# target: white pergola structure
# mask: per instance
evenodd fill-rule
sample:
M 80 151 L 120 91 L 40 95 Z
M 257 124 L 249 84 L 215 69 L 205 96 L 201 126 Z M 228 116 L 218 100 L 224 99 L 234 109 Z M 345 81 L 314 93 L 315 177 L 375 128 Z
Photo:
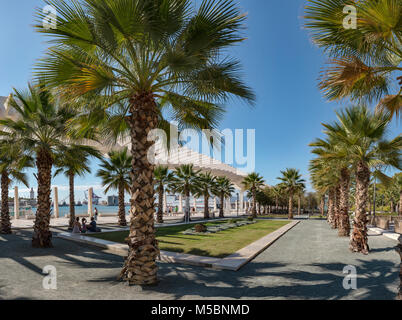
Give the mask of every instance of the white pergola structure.
M 242 181 L 247 174 L 244 172 L 207 155 L 199 153 L 186 147 L 179 146 L 168 152 L 161 143 L 156 142 L 152 153 L 150 151 L 150 156 L 153 160 L 155 164 L 168 166 L 170 169 L 174 169 L 184 164 L 193 164 L 195 170 L 200 170 L 203 172 L 210 172 L 214 175 L 220 177 L 227 177 L 234 185 L 239 195 L 239 204 L 235 203 L 241 214 L 245 208 L 244 197 L 244 190 L 242 186 Z M 86 144 L 98 148 L 105 156 L 111 150 L 124 148 L 125 147 L 131 148 L 131 144 L 129 136 L 112 146 L 91 141 L 86 141 Z M 16 118 L 15 110 L 9 106 L 8 101 L 9 97 L 0 97 L 0 119 L 9 118 Z M 58 190 L 54 187 L 54 199 L 58 199 Z M 230 198 L 227 203 L 222 204 L 230 210 Z M 58 214 L 58 205 L 55 200 L 55 213 Z M 88 208 L 88 213 L 92 216 L 92 208 Z M 179 201 L 179 211 L 182 211 L 181 201 Z M 214 207 L 216 207 L 216 199 L 214 199 Z M 15 196 L 18 200 L 18 190 Z M 19 210 L 17 205 L 14 210 Z

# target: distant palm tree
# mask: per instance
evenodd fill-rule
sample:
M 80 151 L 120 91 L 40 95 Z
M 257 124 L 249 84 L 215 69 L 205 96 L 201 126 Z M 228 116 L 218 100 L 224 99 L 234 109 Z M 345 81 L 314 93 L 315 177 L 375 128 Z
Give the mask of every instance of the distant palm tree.
M 224 202 L 225 198 L 229 198 L 235 191 L 234 185 L 233 184 L 228 178 L 224 177 L 217 177 L 214 185 L 212 189 L 212 191 L 215 196 L 219 197 L 220 201 L 220 205 L 219 216 L 220 218 L 224 218 Z
M 185 210 L 184 221 L 191 221 L 190 214 L 190 194 L 196 194 L 198 190 L 197 187 L 197 177 L 201 170 L 195 171 L 193 165 L 183 165 L 175 169 L 174 173 L 174 177 L 170 184 L 170 188 L 173 192 L 182 194 L 185 198 Z
M 162 1 L 136 0 L 75 1 L 70 3 L 62 0 L 46 1 L 58 12 L 56 29 L 45 28 L 42 22 L 47 16 L 39 9 L 37 31 L 51 36 L 52 46 L 36 68 L 38 77 L 44 76 L 48 83 L 72 98 L 95 93 L 105 94 L 110 101 L 104 104 L 105 108 L 113 107 L 117 101 L 123 102 L 127 109 L 122 120 L 130 127 L 131 149 L 133 158 L 131 198 L 132 227 L 129 236 L 129 253 L 120 277 L 134 284 L 144 285 L 157 283 L 157 270 L 156 259 L 159 253 L 154 230 L 154 167 L 146 156 L 153 143 L 147 139 L 150 131 L 159 127 L 167 130 L 170 126 L 164 115 L 172 115 L 172 120 L 179 121 L 179 128 L 215 129 L 225 110 L 222 106 L 233 97 L 239 98 L 248 103 L 255 102 L 255 94 L 242 81 L 239 71 L 240 63 L 230 56 L 230 47 L 243 41 L 245 37 L 239 32 L 243 28 L 246 17 L 232 0 L 203 0 L 196 6 L 189 0 L 166 0 Z
M 100 165 L 101 169 L 99 169 L 96 175 L 102 180 L 102 185 L 106 187 L 105 192 L 106 193 L 111 189 L 118 190 L 118 204 L 119 208 L 118 213 L 120 226 L 127 226 L 125 206 L 125 192 L 130 192 L 131 179 L 130 175 L 131 171 L 132 158 L 129 154 L 127 148 L 120 151 L 113 151 L 108 153 L 108 159 L 102 159 Z
M 9 101 L 10 105 L 15 111 L 17 115 L 16 121 L 10 118 L 0 120 L 0 124 L 3 128 L 0 132 L 0 137 L 12 140 L 15 144 L 20 146 L 23 151 L 34 156 L 36 161 L 38 186 L 38 206 L 35 219 L 32 243 L 33 247 L 47 248 L 52 247 L 52 234 L 49 228 L 51 205 L 51 190 L 52 168 L 55 161 L 55 155 L 67 145 L 70 145 L 72 141 L 69 129 L 68 124 L 78 113 L 67 106 L 61 106 L 57 103 L 56 99 L 47 88 L 37 85 L 35 86 L 29 85 L 28 91 L 24 92 L 15 90 L 15 95 Z M 74 144 L 78 144 L 78 140 L 73 139 Z
M 250 174 L 244 178 L 242 183 L 246 190 L 250 191 L 251 194 L 253 198 L 252 218 L 257 216 L 257 210 L 256 206 L 257 202 L 256 196 L 257 198 L 257 192 L 263 187 L 265 182 L 261 176 L 257 173 L 252 173 Z
M 69 207 L 70 211 L 69 224 L 69 228 L 73 228 L 75 220 L 75 205 L 74 184 L 74 180 L 77 175 L 82 177 L 87 173 L 91 173 L 91 169 L 89 166 L 89 158 L 92 157 L 100 158 L 101 156 L 100 152 L 94 148 L 88 146 L 76 145 L 72 145 L 61 149 L 57 154 L 55 158 L 55 162 L 56 170 L 54 176 L 59 175 L 63 173 L 69 180 Z
M 9 186 L 12 181 L 21 182 L 28 187 L 28 182 L 26 174 L 22 170 L 33 167 L 33 162 L 32 158 L 21 152 L 20 148 L 10 141 L 4 140 L 0 142 L 0 163 L 1 185 L 1 211 L 0 234 L 11 234 L 11 226 L 9 208 Z
M 305 187 L 305 181 L 301 176 L 298 169 L 286 169 L 285 171 L 281 171 L 282 176 L 277 178 L 278 179 L 282 181 L 281 185 L 288 195 L 289 197 L 289 219 L 293 219 L 293 200 L 294 196 L 301 188 L 304 189 Z
M 364 99 L 369 101 L 374 100 L 380 101 L 378 105 L 379 110 L 387 110 L 397 116 L 402 112 L 402 86 L 399 91 L 391 94 L 391 90 L 397 87 L 397 72 L 402 70 L 401 66 L 402 56 L 402 34 L 400 23 L 402 16 L 402 2 L 398 0 L 365 0 L 349 2 L 342 0 L 322 0 L 318 1 L 310 0 L 306 8 L 306 27 L 311 31 L 314 42 L 329 53 L 332 58 L 332 64 L 324 74 L 320 86 L 328 99 L 333 100 L 349 97 L 356 100 Z M 351 4 L 356 8 L 358 28 L 344 28 L 343 21 L 345 17 L 343 10 L 347 4 Z
M 209 200 L 213 193 L 212 194 L 212 189 L 213 189 L 216 182 L 216 177 L 214 176 L 209 172 L 205 173 L 200 173 L 197 178 L 196 181 L 196 186 L 197 190 L 195 194 L 198 197 L 204 197 L 204 219 L 208 219 L 210 218 L 209 211 Z
M 159 200 L 157 216 L 157 222 L 159 223 L 163 223 L 163 211 L 164 203 L 163 205 L 164 198 L 165 186 L 169 185 L 170 182 L 172 182 L 174 176 L 173 173 L 169 172 L 169 171 L 168 167 L 162 166 L 158 166 L 157 168 L 156 166 L 154 173 L 155 179 L 157 183 L 158 199 Z

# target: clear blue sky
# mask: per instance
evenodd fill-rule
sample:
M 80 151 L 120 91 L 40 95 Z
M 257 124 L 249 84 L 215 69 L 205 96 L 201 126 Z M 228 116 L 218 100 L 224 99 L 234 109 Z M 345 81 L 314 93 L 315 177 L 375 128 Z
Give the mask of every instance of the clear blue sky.
M 317 88 L 317 77 L 327 58 L 311 42 L 306 31 L 302 26 L 302 18 L 305 0 L 268 1 L 258 0 L 239 0 L 240 5 L 248 15 L 247 41 L 233 49 L 232 53 L 242 61 L 246 80 L 256 92 L 258 100 L 255 108 L 251 109 L 237 102 L 229 103 L 227 115 L 221 125 L 221 129 L 256 129 L 256 170 L 264 176 L 268 184 L 277 184 L 276 178 L 284 168 L 293 167 L 300 169 L 306 179 L 308 179 L 308 163 L 311 157 L 308 145 L 312 140 L 321 135 L 321 123 L 335 120 L 334 111 L 343 105 L 326 102 Z M 16 0 L 14 1 L 2 1 L 0 5 L 0 41 L 1 45 L 0 56 L 0 96 L 7 96 L 13 87 L 24 88 L 31 78 L 32 66 L 46 48 L 43 37 L 34 33 L 32 26 L 34 19 L 34 8 L 44 6 L 41 0 Z M 83 179 L 77 179 L 77 185 L 98 185 L 99 181 L 90 175 Z M 54 179 L 54 184 L 67 185 L 64 177 Z M 401 131 L 394 122 L 390 135 L 395 135 Z M 35 185 L 32 177 L 31 182 Z

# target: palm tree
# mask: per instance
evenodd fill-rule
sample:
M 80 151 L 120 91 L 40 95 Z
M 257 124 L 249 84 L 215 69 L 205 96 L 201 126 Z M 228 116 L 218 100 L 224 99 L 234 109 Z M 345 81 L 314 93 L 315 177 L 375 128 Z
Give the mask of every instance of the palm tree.
M 277 178 L 278 179 L 282 181 L 281 185 L 288 195 L 289 197 L 289 219 L 293 219 L 293 199 L 295 194 L 301 189 L 305 189 L 305 181 L 301 176 L 299 170 L 295 169 L 289 169 L 289 168 L 284 171 L 281 171 L 282 176 Z
M 131 149 L 133 159 L 131 195 L 132 215 L 128 256 L 120 276 L 133 284 L 145 285 L 157 283 L 157 270 L 156 259 L 159 253 L 154 230 L 154 209 L 153 166 L 147 157 L 148 151 L 153 143 L 147 140 L 148 134 L 157 127 L 168 128 L 169 124 L 162 116 L 168 114 L 179 122 L 179 127 L 190 127 L 198 129 L 214 129 L 224 110 L 221 106 L 234 96 L 248 103 L 254 102 L 255 97 L 251 89 L 244 85 L 238 72 L 240 63 L 228 56 L 228 48 L 243 41 L 245 36 L 238 32 L 243 26 L 246 17 L 232 0 L 203 0 L 199 6 L 191 6 L 191 0 L 112 0 L 96 1 L 84 0 L 70 4 L 62 0 L 45 1 L 58 11 L 57 29 L 44 28 L 42 22 L 45 15 L 39 9 L 37 30 L 52 37 L 52 45 L 45 58 L 37 66 L 36 71 L 39 78 L 44 74 L 48 84 L 57 88 L 72 98 L 102 92 L 110 101 L 104 108 L 111 107 L 117 100 L 127 106 L 124 120 L 130 129 Z
M 329 53 L 332 58 L 331 65 L 323 75 L 320 86 L 328 99 L 333 100 L 349 97 L 356 100 L 364 99 L 370 101 L 375 100 L 379 101 L 378 110 L 387 110 L 398 117 L 402 108 L 402 88 L 397 92 L 390 93 L 398 82 L 395 71 L 401 71 L 402 51 L 401 47 L 402 41 L 402 31 L 400 27 L 400 23 L 402 16 L 402 4 L 400 0 L 365 0 L 348 3 L 343 0 L 326 0 L 318 1 L 310 0 L 306 8 L 306 27 L 311 31 L 314 42 Z M 358 28 L 346 29 L 343 24 L 344 18 L 343 10 L 346 4 L 353 4 L 358 14 Z
M 129 155 L 127 147 L 122 150 L 120 151 L 112 151 L 108 153 L 108 159 L 102 159 L 100 166 L 102 168 L 97 171 L 97 177 L 101 178 L 103 187 L 106 187 L 105 192 L 106 193 L 111 189 L 118 190 L 118 204 L 119 208 L 118 213 L 120 226 L 127 226 L 125 207 L 125 192 L 130 192 L 131 180 L 130 174 L 133 158 Z
M 159 202 L 158 206 L 157 221 L 159 223 L 163 223 L 163 209 L 164 203 L 163 205 L 164 198 L 165 186 L 169 184 L 173 179 L 174 175 L 170 172 L 169 171 L 168 167 L 162 166 L 158 166 L 157 168 L 156 166 L 154 173 L 155 179 L 157 183 L 158 198 Z
M 369 185 L 370 183 L 370 166 L 378 165 L 395 167 L 400 170 L 402 166 L 401 165 L 400 151 L 402 146 L 402 135 L 390 141 L 385 139 L 386 131 L 390 121 L 390 116 L 387 114 L 370 112 L 366 106 L 356 106 L 337 113 L 339 122 L 332 126 L 328 126 L 329 130 L 337 132 L 337 138 L 339 143 L 347 152 L 346 156 L 353 165 L 356 182 L 355 193 L 355 215 L 350 247 L 351 251 L 368 254 L 369 250 L 367 234 L 367 214 L 366 214 Z
M 331 183 L 337 183 L 336 211 L 334 227 L 338 228 L 338 235 L 342 237 L 348 237 L 350 234 L 349 199 L 351 174 L 351 162 L 347 155 L 348 155 L 348 149 L 339 138 L 341 128 L 337 125 L 333 126 L 326 124 L 322 125 L 327 129 L 323 132 L 327 135 L 327 139 L 318 139 L 309 145 L 315 148 L 311 151 L 320 157 L 316 161 L 323 162 L 318 164 L 319 166 Z
M 74 180 L 77 175 L 82 177 L 87 173 L 91 173 L 91 170 L 89 166 L 89 157 L 93 157 L 100 158 L 101 156 L 100 152 L 92 147 L 79 145 L 72 145 L 66 147 L 59 151 L 55 159 L 55 166 L 58 168 L 55 172 L 54 176 L 56 176 L 63 173 L 69 180 L 69 209 L 70 213 L 69 224 L 69 228 L 72 229 L 75 221 L 75 205 L 74 184 Z
M 319 193 L 323 194 L 328 193 L 328 213 L 327 218 L 328 222 L 331 226 L 334 229 L 338 228 L 339 222 L 338 224 L 339 216 L 338 212 L 339 208 L 337 207 L 336 196 L 337 187 L 339 183 L 339 178 L 336 161 L 331 161 L 321 156 L 320 157 L 313 159 L 310 163 L 311 180 L 314 187 Z M 340 205 L 340 200 L 337 204 Z M 318 149 L 314 150 L 317 151 Z
M 23 92 L 15 90 L 15 99 L 13 96 L 9 101 L 10 105 L 15 111 L 17 115 L 17 120 L 9 118 L 0 121 L 0 126 L 4 127 L 0 134 L 1 137 L 11 140 L 25 152 L 35 156 L 37 170 L 38 190 L 38 206 L 35 219 L 32 243 L 33 247 L 47 248 L 52 247 L 51 239 L 52 235 L 49 229 L 51 205 L 50 197 L 51 193 L 52 168 L 55 161 L 55 155 L 66 146 L 70 145 L 69 131 L 68 126 L 69 121 L 76 116 L 76 112 L 66 106 L 59 106 L 49 90 L 42 86 L 35 86 L 29 85 L 28 92 Z
M 184 221 L 191 221 L 190 214 L 190 194 L 195 194 L 198 192 L 197 185 L 197 177 L 200 171 L 194 171 L 193 165 L 183 165 L 175 169 L 174 173 L 174 177 L 170 183 L 169 187 L 173 192 L 181 194 L 185 196 L 185 210 Z
M 226 177 L 217 177 L 214 185 L 212 189 L 212 193 L 220 199 L 220 205 L 219 218 L 224 218 L 224 202 L 225 198 L 231 197 L 231 196 L 235 191 L 235 189 L 233 183 Z
M 252 173 L 245 177 L 242 183 L 245 189 L 251 192 L 251 196 L 252 194 L 253 200 L 252 217 L 255 218 L 257 217 L 257 210 L 256 206 L 257 202 L 256 200 L 257 192 L 264 186 L 265 182 L 261 176 L 257 173 Z
M 281 191 L 281 187 L 278 185 L 277 185 L 272 188 L 271 189 L 272 194 L 275 200 L 275 213 L 278 213 L 279 207 L 279 203 L 281 196 L 282 198 L 283 193 Z
M 32 158 L 22 153 L 20 148 L 11 142 L 4 140 L 0 142 L 0 163 L 1 185 L 1 210 L 0 233 L 3 234 L 11 234 L 11 227 L 8 198 L 9 194 L 9 186 L 12 181 L 21 182 L 28 187 L 27 175 L 22 170 L 33 166 Z
M 208 219 L 210 218 L 209 211 L 209 200 L 212 195 L 212 190 L 214 186 L 216 181 L 216 177 L 211 174 L 211 172 L 206 172 L 208 173 L 203 173 L 199 174 L 196 180 L 196 186 L 197 192 L 194 194 L 198 197 L 204 197 L 204 219 Z

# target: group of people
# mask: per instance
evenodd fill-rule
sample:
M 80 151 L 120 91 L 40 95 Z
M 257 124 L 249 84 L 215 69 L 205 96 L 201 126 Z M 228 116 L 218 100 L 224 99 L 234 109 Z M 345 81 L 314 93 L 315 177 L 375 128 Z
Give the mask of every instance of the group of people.
M 101 229 L 97 227 L 97 223 L 96 222 L 98 214 L 98 212 L 96 208 L 95 209 L 95 216 L 91 218 L 91 222 L 87 225 L 87 221 L 86 218 L 82 218 L 81 222 L 80 224 L 80 219 L 81 218 L 77 217 L 73 227 L 73 229 L 72 233 L 85 233 L 89 231 L 92 232 L 101 232 Z

